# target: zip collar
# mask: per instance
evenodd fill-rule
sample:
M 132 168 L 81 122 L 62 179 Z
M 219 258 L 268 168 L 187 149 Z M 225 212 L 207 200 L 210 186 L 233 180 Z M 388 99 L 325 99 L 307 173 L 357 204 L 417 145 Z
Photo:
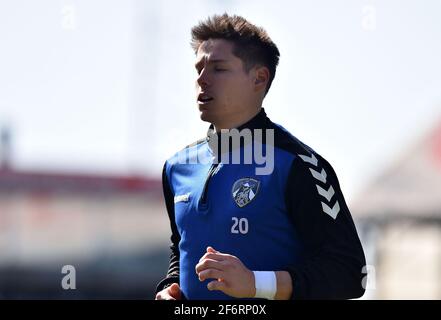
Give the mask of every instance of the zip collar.
M 233 149 L 232 141 L 229 136 L 229 130 L 225 132 L 216 132 L 212 123 L 207 132 L 206 142 L 208 142 L 208 146 L 211 152 L 216 159 L 218 163 L 221 162 L 222 149 L 221 147 L 223 140 L 228 141 L 229 145 L 228 152 L 229 150 L 230 154 Z M 269 127 L 270 121 L 265 111 L 262 107 L 258 114 L 245 123 L 236 128 L 239 132 L 245 129 L 250 129 L 253 140 L 254 138 L 254 129 L 265 129 Z M 243 147 L 245 142 L 244 139 L 240 139 L 240 147 Z
M 236 129 L 240 131 L 243 129 L 262 129 L 266 127 L 267 121 L 268 120 L 269 120 L 263 107 L 262 107 L 259 112 L 259 113 L 255 115 L 255 116 L 245 123 L 238 127 Z M 213 136 L 214 135 L 219 135 L 220 133 L 215 132 L 213 123 L 212 125 L 211 123 L 207 132 L 207 141 L 209 141 Z

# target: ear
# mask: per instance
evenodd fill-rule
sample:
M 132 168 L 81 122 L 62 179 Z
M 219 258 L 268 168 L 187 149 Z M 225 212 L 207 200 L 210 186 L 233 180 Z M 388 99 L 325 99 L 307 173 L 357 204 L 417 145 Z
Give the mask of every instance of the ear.
M 255 83 L 255 91 L 264 90 L 265 90 L 266 87 L 269 80 L 270 73 L 268 68 L 264 66 L 257 66 L 255 70 L 255 80 L 254 85 Z

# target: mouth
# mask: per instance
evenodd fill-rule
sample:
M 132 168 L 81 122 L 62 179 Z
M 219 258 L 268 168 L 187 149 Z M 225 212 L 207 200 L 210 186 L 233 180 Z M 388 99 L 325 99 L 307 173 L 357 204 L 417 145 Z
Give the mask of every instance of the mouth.
M 203 105 L 207 104 L 212 101 L 214 100 L 214 98 L 205 93 L 200 93 L 198 96 L 198 97 L 197 101 L 199 105 Z

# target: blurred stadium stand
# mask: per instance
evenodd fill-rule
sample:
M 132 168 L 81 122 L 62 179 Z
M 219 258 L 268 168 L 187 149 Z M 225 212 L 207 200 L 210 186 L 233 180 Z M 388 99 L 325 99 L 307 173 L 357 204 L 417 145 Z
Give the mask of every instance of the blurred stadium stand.
M 432 128 L 375 179 L 367 187 L 351 205 L 352 212 L 360 230 L 368 261 L 375 266 L 375 289 L 367 292 L 371 298 L 384 299 L 441 299 L 441 120 L 438 125 Z
M 44 172 L 20 172 L 12 170 L 4 161 L 0 173 L 0 298 L 7 299 L 41 299 L 45 298 L 66 299 L 128 298 L 135 299 L 152 299 L 155 285 L 166 272 L 168 261 L 168 247 L 169 228 L 167 216 L 163 205 L 161 184 L 160 180 L 141 177 L 101 176 Z M 73 265 L 76 270 L 76 290 L 63 290 L 60 283 L 65 275 L 60 271 L 64 265 Z

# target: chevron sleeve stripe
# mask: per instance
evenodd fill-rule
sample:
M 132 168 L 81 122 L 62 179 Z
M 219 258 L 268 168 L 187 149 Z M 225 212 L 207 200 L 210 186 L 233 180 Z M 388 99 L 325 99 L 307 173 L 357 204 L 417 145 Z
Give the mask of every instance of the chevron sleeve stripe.
M 329 163 L 322 158 L 305 154 L 299 156 L 293 161 L 286 191 L 286 198 L 288 213 L 291 217 L 305 246 L 306 257 L 299 264 L 288 267 L 293 283 L 292 299 L 341 299 L 356 298 L 362 296 L 365 290 L 362 285 L 363 274 L 362 269 L 366 263 L 362 247 L 359 239 L 349 210 L 342 194 L 336 174 Z

